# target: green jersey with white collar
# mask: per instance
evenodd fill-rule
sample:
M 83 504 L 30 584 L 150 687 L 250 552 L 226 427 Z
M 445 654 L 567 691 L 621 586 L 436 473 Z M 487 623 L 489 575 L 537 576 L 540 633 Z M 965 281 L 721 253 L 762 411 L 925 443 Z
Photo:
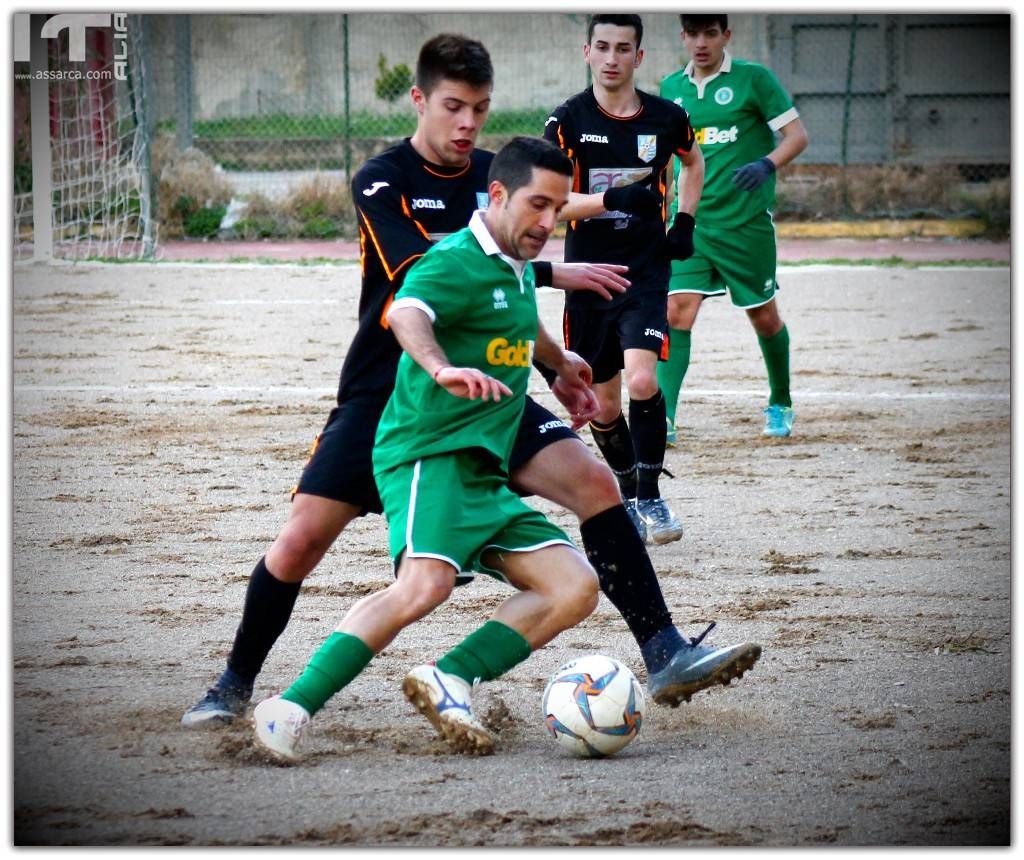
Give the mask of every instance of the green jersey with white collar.
M 757 63 L 734 59 L 726 52 L 721 69 L 714 75 L 698 83 L 691 78 L 693 63 L 661 80 L 660 96 L 683 106 L 687 111 L 705 162 L 704 188 L 695 216 L 698 225 L 723 227 L 738 226 L 772 209 L 775 204 L 775 174 L 751 193 L 733 186 L 732 179 L 735 170 L 766 155 L 775 148 L 774 133 L 799 116 L 792 101 L 771 70 Z
M 434 245 L 410 268 L 391 308 L 410 306 L 423 310 L 432 320 L 435 338 L 454 367 L 475 367 L 506 384 L 514 393 L 497 401 L 470 400 L 450 394 L 404 352 L 400 357 L 394 390 L 379 422 L 373 454 L 374 474 L 428 456 L 468 449 L 481 449 L 493 456 L 497 466 L 505 472 L 524 408 L 538 328 L 535 282 L 532 264 L 502 254 L 477 211 L 468 226 Z

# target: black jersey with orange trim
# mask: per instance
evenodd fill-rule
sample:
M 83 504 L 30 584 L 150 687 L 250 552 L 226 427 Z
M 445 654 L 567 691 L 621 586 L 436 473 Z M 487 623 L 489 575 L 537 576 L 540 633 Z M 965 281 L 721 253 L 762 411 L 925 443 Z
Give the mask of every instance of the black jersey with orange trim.
M 459 168 L 441 167 L 423 159 L 407 139 L 366 162 L 352 178 L 351 189 L 358 222 L 362 277 L 358 328 L 348 350 L 339 381 L 338 402 L 356 396 L 378 396 L 386 400 L 393 388 L 401 349 L 385 321 L 386 310 L 410 267 L 437 239 L 466 227 L 474 210 L 487 206 L 487 176 L 494 153 L 475 149 L 466 165 Z
M 567 224 L 565 260 L 615 263 L 629 266 L 630 292 L 667 290 L 669 265 L 656 254 L 665 230 L 664 216 L 668 167 L 673 156 L 690 152 L 696 140 L 686 111 L 671 101 L 637 90 L 641 108 L 630 117 L 616 117 L 601 109 L 591 87 L 564 102 L 550 114 L 544 129 L 544 137 L 557 145 L 574 163 L 573 192 L 602 193 L 611 187 L 641 182 L 662 195 L 662 220 L 640 219 L 618 211 Z M 609 307 L 594 293 L 577 291 L 567 294 L 566 305 L 572 307 Z M 612 300 L 615 305 L 625 300 L 625 293 Z

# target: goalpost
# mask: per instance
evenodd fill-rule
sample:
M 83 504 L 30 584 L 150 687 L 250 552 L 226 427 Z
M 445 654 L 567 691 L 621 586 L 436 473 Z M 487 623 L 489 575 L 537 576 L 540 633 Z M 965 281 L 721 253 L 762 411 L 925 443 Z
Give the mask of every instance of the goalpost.
M 36 260 L 101 258 L 124 259 L 153 258 L 156 244 L 154 195 L 150 175 L 151 124 L 147 121 L 147 78 L 146 55 L 147 29 L 143 16 L 111 15 L 111 27 L 90 27 L 85 30 L 85 63 L 70 60 L 68 28 L 51 38 L 42 37 L 43 16 L 31 17 L 28 112 L 31 137 L 31 190 L 16 188 L 14 202 L 15 258 Z M 15 25 L 27 29 L 25 19 Z

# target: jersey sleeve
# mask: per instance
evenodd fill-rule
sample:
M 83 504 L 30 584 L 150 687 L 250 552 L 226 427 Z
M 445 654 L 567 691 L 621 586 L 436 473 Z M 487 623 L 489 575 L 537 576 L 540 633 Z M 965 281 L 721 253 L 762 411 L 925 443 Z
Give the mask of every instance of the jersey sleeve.
M 765 67 L 758 67 L 758 71 L 753 80 L 753 90 L 766 122 L 773 131 L 777 131 L 798 117 L 798 113 L 790 97 L 771 70 Z
M 465 271 L 472 271 L 472 261 L 464 258 L 464 254 L 454 248 L 446 248 L 420 257 L 407 273 L 402 285 L 396 293 L 391 310 L 408 306 L 420 308 L 428 315 L 435 327 L 443 327 L 457 323 L 465 307 L 468 291 L 464 289 Z
M 573 161 L 575 153 L 572 144 L 576 139 L 573 132 L 567 104 L 563 103 L 550 114 L 546 121 L 543 132 L 543 137 L 555 145 Z
M 669 104 L 672 110 L 673 146 L 673 152 L 678 155 L 684 155 L 692 151 L 695 141 L 695 133 L 690 122 L 689 115 L 685 108 L 670 101 Z
M 389 280 L 394 281 L 409 264 L 423 255 L 432 244 L 428 233 L 412 214 L 401 179 L 392 169 L 369 162 L 353 178 L 351 187 L 353 203 L 356 210 L 359 229 L 365 234 L 365 251 L 377 255 Z

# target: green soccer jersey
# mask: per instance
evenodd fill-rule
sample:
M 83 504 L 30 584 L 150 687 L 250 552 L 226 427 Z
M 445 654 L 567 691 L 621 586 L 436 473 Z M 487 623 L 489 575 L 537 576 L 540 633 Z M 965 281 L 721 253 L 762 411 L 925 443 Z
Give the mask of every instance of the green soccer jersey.
M 687 110 L 705 161 L 705 176 L 703 192 L 695 216 L 698 224 L 704 226 L 738 226 L 775 207 L 775 178 L 774 174 L 756 190 L 749 192 L 738 189 L 731 182 L 735 170 L 766 155 L 775 148 L 774 133 L 799 116 L 792 101 L 771 71 L 760 64 L 732 59 L 726 51 L 720 72 L 698 83 L 692 79 L 693 63 L 663 79 L 660 89 L 661 96 L 682 106 Z
M 454 367 L 475 367 L 506 384 L 515 393 L 498 401 L 471 400 L 450 394 L 404 352 L 400 358 L 394 390 L 378 425 L 373 456 L 375 474 L 435 454 L 473 448 L 487 450 L 505 472 L 524 408 L 538 326 L 533 266 L 502 254 L 477 211 L 468 226 L 431 247 L 409 271 L 391 307 L 413 306 L 421 309 L 431 318 L 435 337 Z

